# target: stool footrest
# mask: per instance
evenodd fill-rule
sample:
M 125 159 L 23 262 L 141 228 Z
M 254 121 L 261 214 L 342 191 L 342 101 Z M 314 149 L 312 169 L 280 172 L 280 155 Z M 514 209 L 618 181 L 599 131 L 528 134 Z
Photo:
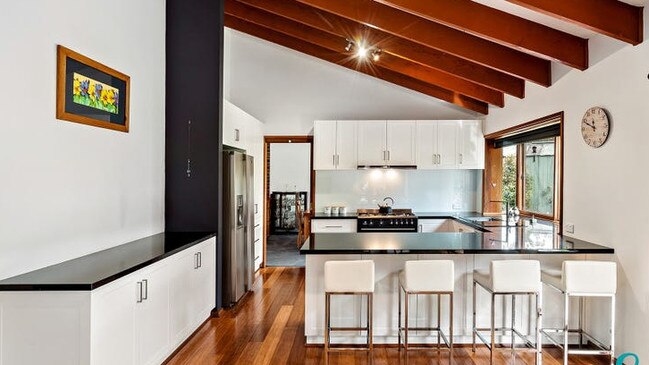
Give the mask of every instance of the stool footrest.
M 494 328 L 494 332 L 511 332 L 522 340 L 524 341 L 524 345 L 532 349 L 536 349 L 535 344 L 531 342 L 528 338 L 529 336 L 523 334 L 514 328 L 502 327 Z M 480 332 L 491 332 L 491 328 L 477 328 L 473 331 L 479 339 L 490 349 L 491 349 L 490 345 L 490 341 L 488 341 L 484 338 Z
M 331 331 L 369 331 L 369 328 L 367 327 L 332 327 L 328 329 Z
M 580 354 L 607 355 L 611 353 L 610 348 L 601 343 L 601 342 L 588 333 L 581 329 L 569 329 L 568 332 L 570 334 L 576 334 L 581 335 L 588 338 L 599 350 L 572 350 L 568 349 L 568 354 Z M 564 329 L 549 328 L 545 328 L 541 329 L 541 333 L 545 335 L 548 339 L 558 347 L 562 349 L 564 348 L 563 343 L 554 339 L 551 334 L 564 334 Z M 580 351 L 591 351 L 586 354 Z

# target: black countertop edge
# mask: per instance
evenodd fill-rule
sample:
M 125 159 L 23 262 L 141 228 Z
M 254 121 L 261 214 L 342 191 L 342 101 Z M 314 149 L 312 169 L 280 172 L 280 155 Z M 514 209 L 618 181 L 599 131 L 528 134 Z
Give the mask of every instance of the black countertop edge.
M 38 283 L 34 281 L 30 283 L 26 279 L 24 283 L 17 282 L 22 277 L 35 274 L 43 270 L 48 270 L 55 267 L 63 268 L 69 263 L 75 261 L 82 260 L 87 257 L 100 254 L 123 246 L 136 244 L 139 240 L 130 242 L 74 259 L 30 272 L 22 274 L 6 279 L 0 280 L 0 291 L 91 291 L 146 267 L 216 236 L 214 232 L 197 233 L 191 232 L 197 237 L 180 246 L 152 257 L 147 260 L 121 270 L 111 275 L 106 276 L 94 281 L 86 283 Z M 173 234 L 183 234 L 183 232 L 167 232 Z M 158 236 L 156 235 L 150 237 Z
M 306 255 L 373 255 L 396 254 L 477 254 L 484 255 L 523 254 L 521 255 L 530 254 L 538 255 L 545 254 L 614 254 L 614 249 L 588 249 L 566 250 L 550 250 L 518 249 L 487 249 L 489 250 L 473 249 L 458 250 L 450 249 L 433 249 L 411 250 L 361 250 L 357 249 L 351 250 L 340 249 L 320 250 L 302 250 L 299 254 Z

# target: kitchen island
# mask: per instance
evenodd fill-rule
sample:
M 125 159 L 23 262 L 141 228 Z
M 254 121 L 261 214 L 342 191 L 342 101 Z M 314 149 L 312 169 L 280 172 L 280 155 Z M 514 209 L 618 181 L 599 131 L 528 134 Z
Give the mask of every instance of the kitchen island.
M 521 225 L 513 227 L 475 224 L 461 217 L 443 217 L 474 226 L 475 232 L 461 233 L 313 233 L 300 250 L 306 256 L 305 315 L 305 333 L 308 343 L 322 343 L 324 330 L 324 262 L 331 260 L 374 260 L 376 266 L 374 305 L 374 343 L 397 344 L 398 310 L 398 274 L 407 260 L 421 260 L 442 259 L 453 260 L 455 265 L 454 339 L 456 343 L 471 343 L 472 285 L 473 269 L 488 270 L 490 261 L 508 259 L 535 259 L 541 261 L 542 267 L 560 268 L 561 261 L 593 259 L 611 260 L 614 249 L 558 234 L 556 225 L 541 222 L 526 226 Z M 366 303 L 358 297 L 340 296 L 332 300 L 332 326 L 360 326 L 364 316 Z M 429 296 L 412 296 L 411 301 L 411 326 L 424 327 L 434 327 L 437 310 L 437 299 Z M 555 291 L 544 290 L 544 325 L 558 326 L 562 321 L 561 299 Z M 478 325 L 483 327 L 487 324 L 490 305 L 488 295 L 480 290 L 477 297 Z M 517 306 L 516 324 L 524 333 L 534 326 L 527 312 L 527 300 Z M 363 333 L 339 333 L 332 334 L 334 342 L 349 343 L 364 343 Z M 496 324 L 510 320 L 512 311 L 508 301 L 503 307 L 498 298 L 497 306 Z M 442 327 L 446 329 L 449 310 L 447 301 L 442 300 Z M 430 335 L 422 340 L 434 343 L 437 338 Z

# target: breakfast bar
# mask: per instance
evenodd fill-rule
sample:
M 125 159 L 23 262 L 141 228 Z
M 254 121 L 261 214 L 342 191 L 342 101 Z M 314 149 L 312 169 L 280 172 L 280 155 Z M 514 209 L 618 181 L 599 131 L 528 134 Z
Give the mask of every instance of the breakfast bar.
M 375 233 L 312 233 L 301 249 L 301 254 L 306 255 L 305 316 L 305 333 L 308 343 L 322 343 L 324 330 L 324 263 L 333 260 L 372 260 L 375 264 L 375 286 L 373 310 L 374 334 L 374 343 L 396 344 L 398 331 L 398 274 L 408 260 L 453 260 L 455 273 L 455 292 L 453 317 L 455 343 L 471 343 L 472 285 L 474 269 L 488 269 L 491 260 L 528 259 L 539 260 L 543 268 L 559 268 L 564 260 L 611 260 L 614 249 L 558 234 L 556 226 L 545 222 L 525 225 L 486 227 L 459 216 L 447 218 L 472 227 L 474 232 L 464 233 L 453 232 L 431 233 L 412 232 L 408 233 L 389 232 Z M 360 327 L 365 320 L 366 300 L 353 296 L 337 296 L 331 303 L 331 325 L 343 327 Z M 412 327 L 431 327 L 435 325 L 438 301 L 430 296 L 413 296 L 410 301 Z M 550 305 L 561 301 L 558 294 L 545 290 L 543 302 L 549 304 L 543 314 L 543 325 L 560 324 L 563 318 L 560 306 Z M 525 333 L 534 326 L 533 319 L 529 316 L 527 302 L 516 307 L 516 326 Z M 489 297 L 485 292 L 479 292 L 476 298 L 478 324 L 486 324 L 488 320 Z M 357 332 L 345 333 L 332 333 L 332 340 L 338 343 L 359 344 L 365 341 L 364 333 Z M 496 312 L 496 323 L 508 323 L 511 319 L 511 307 L 498 299 L 497 308 L 504 308 Z M 450 312 L 448 302 L 441 300 L 442 328 L 449 324 L 444 322 Z M 437 339 L 436 335 L 421 333 L 423 341 L 435 343 Z

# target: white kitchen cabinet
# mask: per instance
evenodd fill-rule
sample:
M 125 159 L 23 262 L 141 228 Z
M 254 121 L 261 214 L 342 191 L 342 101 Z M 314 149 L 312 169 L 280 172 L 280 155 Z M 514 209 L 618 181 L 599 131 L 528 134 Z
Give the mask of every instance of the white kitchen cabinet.
M 316 121 L 314 124 L 314 165 L 316 170 L 336 170 L 336 131 L 337 121 Z
M 224 99 L 223 108 L 223 121 L 222 140 L 224 145 L 244 149 L 246 149 L 247 135 L 245 118 L 242 118 L 242 111 L 237 107 Z
M 419 223 L 418 231 L 424 233 L 432 233 L 449 232 L 453 232 L 452 220 L 446 219 L 418 219 L 418 225 Z
M 316 121 L 314 124 L 314 170 L 351 170 L 357 168 L 357 123 L 354 121 Z
M 358 121 L 358 165 L 385 165 L 387 162 L 387 148 L 386 143 L 387 125 L 385 120 Z
M 136 364 L 137 358 L 135 322 L 135 308 L 140 299 L 139 285 L 133 274 L 97 290 L 92 296 L 92 313 L 90 338 L 91 356 L 92 365 Z
M 481 121 L 477 120 L 466 120 L 460 122 L 458 137 L 459 168 L 468 169 L 484 169 L 485 149 L 485 143 L 483 134 Z
M 457 145 L 459 130 L 459 125 L 457 121 L 439 121 L 438 124 L 437 145 L 438 161 L 438 168 L 443 169 L 452 169 L 458 167 L 458 156 Z
M 416 122 L 412 121 L 388 121 L 386 125 L 387 135 L 386 134 L 387 146 L 387 159 L 389 165 L 395 165 L 408 166 L 415 165 L 416 161 Z
M 452 120 L 448 121 L 417 121 L 417 168 L 422 169 L 484 169 L 484 139 L 481 128 L 481 122 L 476 120 L 461 121 Z
M 358 165 L 357 146 L 357 121 L 338 121 L 336 125 L 336 169 L 341 170 L 356 170 Z
M 357 223 L 356 219 L 312 219 L 311 224 L 311 229 L 312 233 L 355 233 L 357 230 Z
M 96 365 L 149 365 L 162 363 L 208 317 L 215 304 L 215 238 L 211 238 L 93 290 L 81 291 L 0 291 L 0 353 L 0 364 Z
M 135 307 L 135 327 L 137 339 L 136 346 L 138 358 L 137 364 L 143 364 L 147 365 L 159 364 L 165 360 L 169 343 L 169 286 L 168 267 L 162 265 L 149 270 L 145 269 L 140 273 L 141 280 L 139 282 L 142 287 L 142 295 L 141 300 Z
M 358 121 L 358 165 L 374 166 L 393 165 L 415 165 L 416 155 L 416 146 L 415 142 L 416 128 L 416 123 L 412 121 Z

